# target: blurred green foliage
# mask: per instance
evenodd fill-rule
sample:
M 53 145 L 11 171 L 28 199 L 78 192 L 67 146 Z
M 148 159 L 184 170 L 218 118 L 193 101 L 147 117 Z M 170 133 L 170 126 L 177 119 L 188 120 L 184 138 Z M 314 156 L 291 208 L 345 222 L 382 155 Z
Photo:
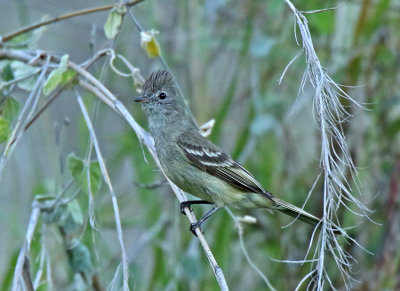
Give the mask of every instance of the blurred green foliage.
M 293 28 L 293 16 L 283 1 L 235 1 L 217 0 L 177 1 L 145 1 L 131 10 L 143 27 L 160 31 L 157 39 L 167 62 L 183 91 L 199 124 L 215 117 L 216 123 L 210 138 L 247 167 L 266 189 L 299 206 L 303 204 L 319 173 L 320 139 L 312 108 L 313 91 L 308 85 L 299 93 L 305 63 L 303 54 L 289 68 L 281 85 L 278 80 L 287 65 L 299 51 L 294 32 L 301 43 L 299 31 Z M 373 254 L 369 254 L 352 242 L 343 243 L 347 251 L 355 257 L 353 275 L 359 282 L 354 284 L 353 290 L 398 290 L 400 286 L 399 268 L 400 262 L 400 150 L 399 22 L 399 0 L 353 1 L 299 1 L 294 3 L 299 10 L 305 11 L 336 7 L 332 10 L 306 14 L 315 47 L 323 65 L 334 79 L 345 86 L 344 90 L 366 108 L 357 108 L 341 100 L 355 117 L 343 126 L 358 173 L 360 188 L 351 182 L 353 194 L 360 197 L 374 213 L 370 216 L 377 224 L 342 207 L 337 212 L 344 227 L 357 226 L 347 230 L 357 242 Z M 0 224 L 0 290 L 10 290 L 19 248 L 23 242 L 33 197 L 50 206 L 63 191 L 68 203 L 44 210 L 35 233 L 29 257 L 33 276 L 42 269 L 40 290 L 78 290 L 95 286 L 96 282 L 104 289 L 117 290 L 121 279 L 120 255 L 111 200 L 107 187 L 101 186 L 101 170 L 94 156 L 86 162 L 89 136 L 73 94 L 65 92 L 37 121 L 25 135 L 2 174 L 0 194 L 0 217 L 8 223 Z M 179 213 L 178 202 L 146 150 L 142 148 L 131 129 L 103 104 L 96 104 L 92 95 L 87 94 L 83 97 L 96 123 L 96 131 L 118 199 L 128 258 L 132 290 L 219 290 L 214 275 L 197 241 L 190 232 L 188 220 Z M 120 34 L 116 34 L 122 17 L 120 13 L 108 17 L 106 12 L 49 25 L 39 40 L 29 33 L 13 39 L 13 45 L 35 41 L 28 46 L 56 52 L 63 60 L 47 78 L 44 87 L 46 95 L 75 76 L 64 67 L 67 59 L 80 63 L 90 58 L 94 52 L 111 44 L 107 38 L 115 38 L 114 49 L 137 66 L 145 76 L 162 65 L 159 60 L 150 60 L 141 46 L 139 33 L 128 17 L 123 18 Z M 274 260 L 303 260 L 307 252 L 313 229 L 297 222 L 285 228 L 292 221 L 288 218 L 258 210 L 247 213 L 232 209 L 236 215 L 252 215 L 257 218 L 257 224 L 244 224 L 244 240 L 250 257 L 277 290 L 292 290 L 309 271 L 311 264 L 288 264 Z M 220 211 L 202 227 L 231 290 L 266 290 L 266 284 L 244 257 L 234 222 L 226 211 Z M 2 87 L 5 83 L 33 72 L 36 68 L 16 61 L 0 61 L 0 142 L 6 141 L 27 98 L 27 90 L 31 90 L 38 77 L 29 77 L 18 83 L 18 88 Z M 27 20 L 13 16 L 27 14 L 37 21 L 45 14 L 56 15 L 97 5 L 99 1 L 70 2 L 0 1 L 1 35 L 22 27 Z M 138 122 L 146 127 L 145 118 L 139 107 L 132 104 L 136 94 L 131 79 L 126 79 L 103 67 L 101 61 L 89 68 L 130 110 Z M 319 181 L 305 208 L 316 215 L 322 216 L 323 184 Z M 343 289 L 343 281 L 332 259 L 328 254 L 326 267 L 335 287 Z M 89 172 L 93 195 L 93 214 L 91 218 L 87 186 L 87 168 Z M 198 218 L 208 210 L 206 205 L 193 208 Z M 70 188 L 65 187 L 71 178 L 74 182 Z M 109 285 L 115 277 L 118 287 Z M 354 212 L 354 204 L 347 207 Z M 102 30 L 105 24 L 107 37 Z M 15 10 L 27 9 L 24 13 Z

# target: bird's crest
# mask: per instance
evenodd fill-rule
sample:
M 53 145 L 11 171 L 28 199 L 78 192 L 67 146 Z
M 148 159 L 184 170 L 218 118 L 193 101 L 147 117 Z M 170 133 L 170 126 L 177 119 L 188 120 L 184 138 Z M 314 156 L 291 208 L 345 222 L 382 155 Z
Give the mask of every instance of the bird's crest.
M 166 87 L 175 87 L 175 83 L 171 74 L 171 73 L 166 70 L 162 69 L 161 69 L 152 73 L 146 80 L 143 86 L 143 90 L 148 93 L 153 92 L 151 93 L 156 92 Z

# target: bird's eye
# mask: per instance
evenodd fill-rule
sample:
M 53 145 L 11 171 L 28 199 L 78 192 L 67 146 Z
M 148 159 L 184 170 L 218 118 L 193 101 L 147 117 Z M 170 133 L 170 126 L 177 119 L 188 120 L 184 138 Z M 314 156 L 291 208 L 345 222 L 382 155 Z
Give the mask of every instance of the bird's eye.
M 158 95 L 159 98 L 161 99 L 165 99 L 167 96 L 168 95 L 164 92 L 160 92 Z

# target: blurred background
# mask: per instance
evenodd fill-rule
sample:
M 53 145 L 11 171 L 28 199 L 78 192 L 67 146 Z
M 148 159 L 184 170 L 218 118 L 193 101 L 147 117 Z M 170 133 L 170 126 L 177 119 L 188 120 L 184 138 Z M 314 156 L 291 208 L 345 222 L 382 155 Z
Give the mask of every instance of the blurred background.
M 296 42 L 293 15 L 283 0 L 243 1 L 232 0 L 176 1 L 147 0 L 130 10 L 144 29 L 155 29 L 162 54 L 183 92 L 198 123 L 203 124 L 212 118 L 216 120 L 210 139 L 222 147 L 249 170 L 266 189 L 298 206 L 302 206 L 320 171 L 320 133 L 313 115 L 313 91 L 308 83 L 300 93 L 299 88 L 306 63 L 302 54 L 289 68 L 281 84 L 277 83 L 286 66 L 301 49 Z M 371 255 L 352 242 L 343 246 L 356 259 L 353 266 L 354 290 L 400 290 L 400 284 L 400 88 L 399 83 L 400 53 L 400 0 L 321 1 L 298 0 L 293 3 L 301 12 L 336 7 L 336 9 L 306 15 L 315 49 L 323 66 L 351 97 L 364 105 L 365 109 L 344 103 L 354 117 L 343 128 L 358 173 L 359 189 L 352 183 L 352 193 L 374 211 L 369 219 L 355 215 L 344 207 L 337 211 L 343 226 L 356 226 L 348 231 Z M 188 219 L 180 214 L 178 201 L 163 180 L 149 153 L 141 148 L 137 138 L 128 125 L 105 105 L 100 103 L 97 108 L 96 131 L 118 199 L 129 263 L 131 285 L 136 290 L 219 290 L 216 281 L 197 239 L 190 233 Z M 66 90 L 46 111 L 25 134 L 2 173 L 0 188 L 0 289 L 10 290 L 16 259 L 24 239 L 33 200 L 36 195 L 57 195 L 71 179 L 67 158 L 72 153 L 83 159 L 88 148 L 88 132 L 73 93 Z M 97 229 L 91 228 L 88 221 L 88 196 L 82 190 L 76 197 L 74 206 L 80 218 L 68 237 L 81 252 L 75 259 L 56 223 L 41 217 L 34 237 L 30 259 L 32 275 L 40 268 L 40 255 L 46 257 L 40 290 L 85 290 L 85 283 L 80 273 L 89 271 L 97 276 L 100 286 L 107 290 L 120 261 L 120 252 L 109 191 L 104 183 L 93 199 Z M 277 290 L 292 290 L 310 270 L 311 264 L 288 264 L 274 260 L 301 260 L 305 258 L 313 228 L 296 222 L 285 228 L 292 220 L 282 215 L 274 215 L 261 210 L 243 212 L 232 209 L 236 216 L 251 215 L 258 219 L 256 224 L 244 224 L 243 238 L 250 257 Z M 71 61 L 81 64 L 96 52 L 113 44 L 103 34 L 108 12 L 100 12 L 50 24 L 29 48 L 39 48 L 60 56 L 68 54 Z M 223 210 L 212 217 L 202 228 L 231 290 L 266 290 L 265 282 L 249 264 L 241 250 L 238 232 L 231 217 Z M 86 8 L 115 3 L 111 1 L 0 0 L 0 35 L 5 34 L 42 19 Z M 150 59 L 140 45 L 140 34 L 130 18 L 125 17 L 119 35 L 114 44 L 116 52 L 124 56 L 146 76 L 163 65 L 158 58 Z M 145 116 L 133 99 L 137 95 L 131 79 L 118 76 L 100 60 L 88 70 L 100 79 L 130 110 L 135 119 L 146 128 Z M 323 185 L 320 180 L 304 209 L 318 216 L 322 215 Z M 326 266 L 333 284 L 340 290 L 344 288 L 343 281 L 332 258 L 327 255 Z M 22 107 L 29 93 L 17 88 L 12 94 Z M 95 109 L 95 97 L 81 91 L 91 112 Z M 197 218 L 209 210 L 208 205 L 194 208 Z M 71 197 L 80 187 L 75 183 L 66 195 Z M 123 71 L 125 67 L 118 61 L 115 65 Z M 308 258 L 312 258 L 314 245 Z

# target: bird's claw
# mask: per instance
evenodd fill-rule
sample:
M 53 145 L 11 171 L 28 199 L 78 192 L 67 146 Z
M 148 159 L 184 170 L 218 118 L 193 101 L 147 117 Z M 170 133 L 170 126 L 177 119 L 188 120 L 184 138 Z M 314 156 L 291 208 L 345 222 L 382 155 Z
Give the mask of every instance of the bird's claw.
M 185 212 L 185 208 L 188 207 L 190 211 L 192 211 L 191 207 L 191 203 L 188 201 L 184 201 L 180 203 L 180 212 L 185 215 L 186 215 Z
M 201 232 L 203 235 L 204 233 L 201 228 L 200 224 L 197 222 L 195 223 L 191 223 L 190 230 L 193 234 L 193 235 L 197 237 L 196 230 L 197 227 Z

